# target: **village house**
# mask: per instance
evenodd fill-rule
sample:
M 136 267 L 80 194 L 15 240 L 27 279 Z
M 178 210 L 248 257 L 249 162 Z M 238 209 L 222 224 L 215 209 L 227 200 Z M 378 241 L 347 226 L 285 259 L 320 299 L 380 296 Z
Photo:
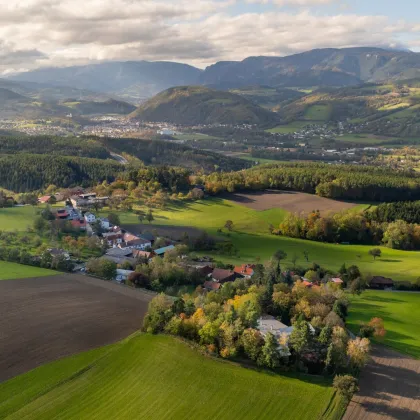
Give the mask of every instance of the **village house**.
M 382 276 L 374 276 L 369 282 L 369 287 L 373 289 L 384 289 L 393 288 L 394 286 L 394 281 L 390 278 L 386 278 Z
M 175 249 L 175 247 L 174 245 L 170 245 L 168 246 L 167 246 L 157 249 L 154 250 L 154 253 L 158 256 L 163 258 L 166 252 L 170 251 L 171 250 Z
M 144 232 L 138 235 L 142 239 L 148 240 L 153 244 L 155 240 L 155 238 L 153 234 L 149 232 Z
M 133 270 L 116 269 L 116 276 L 115 280 L 118 282 L 125 282 L 127 281 L 130 274 L 134 272 Z
M 204 282 L 203 287 L 205 289 L 208 291 L 215 291 L 219 290 L 222 286 L 220 283 L 210 280 Z
M 84 230 L 82 231 L 86 230 L 86 223 L 85 219 L 81 218 L 79 219 L 73 219 L 71 222 L 72 227 L 77 229 Z
M 53 198 L 53 200 L 51 195 L 44 195 L 46 196 L 41 196 L 43 197 L 38 198 L 38 203 L 43 204 L 51 203 L 51 202 L 55 200 L 55 198 Z
M 111 232 L 103 233 L 102 236 L 102 243 L 107 243 L 108 246 L 112 247 L 116 247 L 122 243 L 123 241 L 123 235 L 121 231 L 117 232 Z
M 86 214 L 85 212 L 84 218 L 87 224 L 88 223 L 95 223 L 96 219 L 96 217 L 93 213 L 87 212 Z
M 233 271 L 238 275 L 238 277 L 249 279 L 253 276 L 254 272 L 255 265 L 245 264 L 244 264 L 240 266 L 235 266 Z
M 236 277 L 236 275 L 234 271 L 224 269 L 216 268 L 215 268 L 210 276 L 211 277 L 213 281 L 218 282 L 222 284 L 230 281 L 234 281 Z
M 342 287 L 344 283 L 342 279 L 338 278 L 331 278 L 330 281 L 331 282 L 338 285 Z
M 60 220 L 64 220 L 68 219 L 69 215 L 69 214 L 66 208 L 62 208 L 64 209 L 58 209 L 56 213 L 56 219 Z
M 101 224 L 101 228 L 105 230 L 109 230 L 111 226 L 109 220 L 106 218 L 99 218 Z
M 156 255 L 154 252 L 155 251 L 146 251 L 134 249 L 132 251 L 133 257 L 137 258 L 138 259 L 144 259 L 150 262 Z
M 144 250 L 151 247 L 151 242 L 145 239 L 141 239 L 141 238 L 135 235 L 128 232 L 125 232 L 123 236 L 123 243 L 119 245 L 121 246 L 119 247 L 124 247 L 141 250 Z

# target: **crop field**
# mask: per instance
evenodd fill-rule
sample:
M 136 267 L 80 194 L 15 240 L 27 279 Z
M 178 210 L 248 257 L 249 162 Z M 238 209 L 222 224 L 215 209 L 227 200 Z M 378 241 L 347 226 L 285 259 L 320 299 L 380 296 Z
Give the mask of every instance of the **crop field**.
M 155 336 L 139 333 L 113 345 L 49 364 L 0 385 L 0 418 L 15 419 L 145 419 L 184 419 L 188 418 L 229 419 L 235 418 L 246 419 L 330 419 L 339 418 L 338 401 L 330 384 L 323 379 L 304 376 L 280 375 L 241 367 L 235 364 L 206 357 L 179 340 L 168 336 Z
M 278 208 L 285 210 L 292 213 L 308 213 L 314 210 L 318 210 L 324 214 L 331 212 L 334 213 L 352 208 L 357 204 L 346 202 L 338 201 L 310 194 L 300 192 L 267 190 L 262 192 L 242 193 L 231 194 L 229 198 L 233 201 L 255 210 L 263 211 Z
M 333 270 L 338 270 L 344 262 L 348 266 L 353 264 L 358 265 L 363 272 L 369 274 L 387 276 L 400 281 L 413 281 L 420 276 L 419 252 L 402 251 L 381 247 L 382 257 L 375 260 L 367 253 L 373 246 L 359 245 L 342 245 L 317 242 L 272 235 L 269 232 L 269 225 L 277 226 L 288 212 L 280 207 L 262 211 L 255 210 L 226 199 L 216 198 L 209 198 L 201 201 L 186 203 L 168 207 L 164 210 L 154 210 L 154 220 L 148 230 L 153 230 L 153 225 L 184 226 L 206 230 L 210 234 L 225 240 L 231 240 L 238 250 L 238 255 L 214 255 L 217 259 L 225 262 L 239 264 L 256 262 L 257 257 L 263 261 L 269 259 L 277 249 L 281 249 L 287 252 L 288 256 L 286 263 L 290 265 L 292 257 L 296 255 L 298 259 L 296 264 L 306 266 L 314 262 Z M 137 216 L 133 213 L 120 212 L 121 224 L 138 224 Z M 227 220 L 233 220 L 233 232 L 224 231 L 221 235 L 217 230 L 223 227 Z M 309 252 L 309 261 L 305 260 L 303 252 Z
M 384 319 L 385 327 L 387 334 L 380 342 L 397 350 L 420 359 L 420 293 L 378 291 L 368 290 L 360 296 L 351 297 L 351 304 L 348 321 L 349 328 L 356 332 L 362 322 L 367 322 L 373 317 L 379 317 Z
M 54 271 L 42 268 L 29 266 L 10 262 L 0 261 L 0 280 L 18 279 L 23 278 L 32 278 L 36 277 L 49 276 L 58 274 Z
M 20 207 L 0 208 L 0 230 L 6 230 L 11 231 L 15 230 L 22 231 L 26 230 L 28 226 L 32 226 L 34 220 L 36 215 L 37 208 L 32 206 L 23 206 L 25 207 Z
M 0 382 L 32 369 L 42 364 L 83 351 L 115 342 L 124 338 L 141 327 L 143 318 L 152 295 L 112 283 L 83 276 L 62 274 L 53 276 L 0 282 L 0 329 L 1 333 L 0 348 Z M 0 408 L 5 395 L 0 390 Z

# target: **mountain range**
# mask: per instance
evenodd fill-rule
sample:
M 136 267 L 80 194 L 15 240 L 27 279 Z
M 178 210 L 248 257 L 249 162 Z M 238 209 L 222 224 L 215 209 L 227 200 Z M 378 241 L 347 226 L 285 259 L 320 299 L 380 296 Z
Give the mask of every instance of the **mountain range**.
M 114 95 L 137 103 L 170 87 L 188 85 L 202 85 L 225 90 L 247 86 L 262 85 L 273 87 L 320 87 L 330 86 L 339 87 L 356 85 L 367 82 L 379 82 L 390 80 L 412 79 L 420 76 L 420 53 L 365 47 L 364 48 L 326 49 L 319 49 L 283 57 L 249 57 L 242 61 L 225 61 L 216 63 L 203 70 L 185 64 L 170 62 L 129 61 L 125 62 L 109 62 L 61 68 L 44 68 L 8 76 L 9 80 L 21 82 L 35 82 L 53 87 L 66 86 Z

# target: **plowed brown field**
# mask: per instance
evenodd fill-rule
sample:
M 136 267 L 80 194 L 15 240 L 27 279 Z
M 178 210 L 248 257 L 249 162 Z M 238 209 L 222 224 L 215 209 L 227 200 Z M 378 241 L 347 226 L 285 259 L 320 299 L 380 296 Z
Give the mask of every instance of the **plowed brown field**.
M 34 368 L 42 364 L 79 352 L 112 343 L 124 338 L 141 328 L 143 318 L 152 295 L 138 290 L 134 290 L 112 283 L 79 275 L 64 274 L 55 276 L 15 280 L 0 281 L 0 382 Z

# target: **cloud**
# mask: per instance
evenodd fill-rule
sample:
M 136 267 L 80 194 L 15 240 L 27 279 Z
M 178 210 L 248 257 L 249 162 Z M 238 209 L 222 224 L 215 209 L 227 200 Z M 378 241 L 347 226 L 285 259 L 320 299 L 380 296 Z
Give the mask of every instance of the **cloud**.
M 393 21 L 385 16 L 364 16 L 346 13 L 326 16 L 299 8 L 331 3 L 338 0 L 271 0 L 279 6 L 299 6 L 298 9 L 282 9 L 262 6 L 259 13 L 247 13 L 246 0 L 141 0 L 22 0 L 18 2 L 0 1 L 0 72 L 36 68 L 40 66 L 58 66 L 87 63 L 100 60 L 164 60 L 181 61 L 200 66 L 204 66 L 220 60 L 239 60 L 252 55 L 284 55 L 321 47 L 380 46 L 398 45 L 403 37 L 409 32 L 413 38 L 420 30 L 420 23 L 409 23 L 402 21 Z

